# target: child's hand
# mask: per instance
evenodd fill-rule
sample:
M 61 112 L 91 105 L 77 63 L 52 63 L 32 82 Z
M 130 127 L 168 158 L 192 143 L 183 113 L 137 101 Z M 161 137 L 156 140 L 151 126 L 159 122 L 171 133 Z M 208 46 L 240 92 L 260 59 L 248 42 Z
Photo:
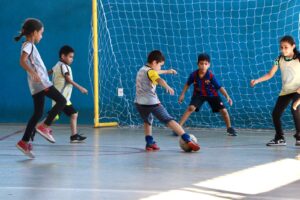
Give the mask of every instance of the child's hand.
M 30 75 L 33 81 L 37 82 L 41 82 L 41 80 L 37 73 L 34 71 L 30 73 Z
M 82 87 L 78 89 L 80 90 L 80 92 L 84 94 L 88 94 L 88 90 L 83 87 Z
M 294 110 L 297 110 L 297 108 L 300 103 L 300 99 L 298 99 L 298 100 L 294 102 L 292 106 Z
M 173 69 L 169 69 L 168 72 L 170 74 L 177 74 L 177 71 Z
M 253 87 L 259 82 L 256 80 L 251 80 L 250 84 L 252 88 Z
M 181 94 L 178 101 L 180 104 L 183 102 L 185 96 L 183 95 L 185 94 Z
M 227 100 L 230 106 L 232 106 L 233 102 L 231 98 L 229 97 L 228 96 Z
M 174 90 L 170 87 L 168 86 L 166 89 L 167 93 L 171 94 L 169 95 L 174 95 Z

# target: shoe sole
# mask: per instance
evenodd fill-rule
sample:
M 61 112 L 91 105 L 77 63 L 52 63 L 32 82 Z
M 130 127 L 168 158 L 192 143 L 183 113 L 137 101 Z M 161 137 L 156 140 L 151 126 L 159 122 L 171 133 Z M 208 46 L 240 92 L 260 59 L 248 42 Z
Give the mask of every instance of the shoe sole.
M 74 141 L 70 141 L 70 143 L 84 143 L 86 141 L 82 140 L 72 140 Z
M 44 138 L 51 143 L 55 143 L 55 140 L 54 139 L 52 140 L 45 135 L 43 135 L 45 134 L 37 129 L 35 130 Z
M 286 146 L 286 144 L 266 144 L 266 146 Z
M 236 134 L 227 134 L 227 136 L 231 136 L 234 137 L 238 135 Z
M 33 153 L 27 153 L 23 150 L 22 146 L 21 148 L 18 144 L 16 146 L 20 151 L 24 153 L 24 155 L 29 156 L 27 157 L 34 159 L 32 158 L 36 158 L 35 157 Z
M 157 151 L 161 150 L 160 149 L 160 148 L 157 149 L 149 148 L 144 149 L 148 152 Z

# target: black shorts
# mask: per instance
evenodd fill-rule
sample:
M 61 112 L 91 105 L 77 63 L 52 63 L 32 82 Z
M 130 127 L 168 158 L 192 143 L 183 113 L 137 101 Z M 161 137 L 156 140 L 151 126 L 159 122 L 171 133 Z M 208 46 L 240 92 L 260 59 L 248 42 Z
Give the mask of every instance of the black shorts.
M 67 105 L 63 108 L 62 112 L 64 112 L 67 116 L 71 117 L 70 116 L 77 113 L 78 111 L 74 108 L 72 104 L 71 105 Z
M 212 96 L 214 97 L 208 96 L 193 96 L 189 105 L 192 105 L 196 107 L 196 110 L 194 111 L 198 112 L 200 109 L 203 103 L 206 101 L 208 102 L 211 108 L 214 113 L 219 112 L 220 110 L 225 108 L 225 107 L 220 97 L 218 96 Z

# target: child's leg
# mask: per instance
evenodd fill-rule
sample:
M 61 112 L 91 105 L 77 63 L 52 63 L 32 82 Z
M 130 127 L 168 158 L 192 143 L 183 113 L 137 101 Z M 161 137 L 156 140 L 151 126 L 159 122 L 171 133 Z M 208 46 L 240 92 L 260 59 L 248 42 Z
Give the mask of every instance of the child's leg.
M 151 125 L 148 123 L 144 122 L 144 130 L 145 136 L 152 136 L 152 125 Z
M 30 139 L 31 135 L 32 135 L 36 125 L 41 118 L 43 114 L 44 103 L 45 101 L 45 96 L 44 92 L 40 92 L 32 96 L 33 97 L 34 105 L 34 112 L 26 127 L 26 129 L 22 139 L 24 142 L 28 142 Z
M 47 117 L 43 124 L 44 125 L 47 127 L 48 126 L 50 126 L 57 114 L 59 114 L 61 110 L 65 107 L 66 103 L 66 100 L 62 94 L 53 86 L 51 86 L 45 93 L 47 97 L 54 100 L 56 103 L 49 112 Z
M 296 144 L 297 146 L 300 145 L 300 107 L 298 107 L 299 103 L 296 107 L 296 110 L 294 110 L 294 107 L 295 103 L 299 102 L 300 103 L 299 95 L 300 96 L 297 92 L 294 96 L 293 100 L 292 105 L 291 111 L 292 113 L 295 125 L 296 133 L 294 136 L 296 140 Z
M 279 96 L 276 103 L 272 113 L 272 117 L 274 125 L 276 132 L 274 140 L 284 139 L 284 134 L 282 128 L 281 121 L 280 119 L 282 114 L 292 99 L 292 95 L 286 95 L 282 96 Z
M 227 129 L 231 127 L 231 124 L 230 117 L 226 108 L 222 109 L 221 108 L 220 112 L 223 118 L 226 125 Z
M 140 104 L 135 104 L 138 111 L 140 115 L 144 122 L 144 131 L 146 143 L 146 151 L 160 150 L 158 149 L 160 149 L 154 140 L 152 134 L 152 129 L 153 117 L 151 113 L 151 109 L 152 110 L 154 106 L 153 107 L 149 106 L 139 105 Z
M 188 144 L 192 149 L 193 151 L 197 151 L 201 148 L 200 147 L 196 142 L 192 141 L 189 134 L 185 133 L 181 125 L 178 124 L 169 114 L 165 108 L 161 105 L 159 105 L 152 110 L 153 115 L 157 118 L 163 123 L 165 124 L 180 136 L 181 136 L 184 141 L 188 143 Z
M 71 115 L 70 118 L 70 122 L 71 134 L 72 136 L 78 133 L 77 126 L 78 113 L 75 113 Z
M 184 125 L 184 124 L 192 113 L 196 110 L 196 107 L 193 105 L 189 105 L 182 117 L 179 123 L 181 127 L 182 126 Z
M 205 101 L 205 97 L 199 96 L 192 96 L 190 104 L 183 115 L 179 123 L 182 127 L 186 121 L 189 117 L 194 111 L 198 112 L 199 108 L 200 109 L 202 105 Z
M 300 98 L 298 99 L 292 104 L 292 108 L 295 110 L 297 110 L 297 108 L 300 104 Z
M 181 125 L 176 122 L 175 120 L 172 120 L 168 122 L 167 125 L 170 129 L 171 129 L 177 134 L 180 136 L 182 136 L 185 132 Z
M 34 105 L 34 112 L 26 127 L 25 133 L 24 134 L 22 138 L 17 144 L 17 148 L 23 152 L 23 153 L 31 158 L 34 158 L 34 155 L 32 151 L 32 145 L 29 143 L 28 143 L 32 135 L 36 125 L 41 117 L 42 117 L 44 104 L 44 100 L 45 100 L 44 96 L 44 92 L 40 92 L 32 96 L 33 97 Z

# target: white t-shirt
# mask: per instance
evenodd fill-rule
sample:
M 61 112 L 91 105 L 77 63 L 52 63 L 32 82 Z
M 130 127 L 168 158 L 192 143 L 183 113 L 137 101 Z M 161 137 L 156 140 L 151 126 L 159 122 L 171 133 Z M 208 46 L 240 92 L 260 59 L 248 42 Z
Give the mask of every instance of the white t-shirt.
M 298 59 L 288 59 L 283 56 L 280 56 L 277 60 L 276 58 L 274 65 L 280 66 L 279 67 L 281 71 L 282 83 L 282 89 L 280 93 L 280 96 L 286 95 L 288 94 L 295 93 L 298 88 L 300 88 L 300 63 Z
M 67 105 L 71 105 L 71 100 L 70 102 L 73 86 L 73 85 L 67 82 L 65 77 L 67 73 L 69 75 L 71 80 L 73 80 L 72 71 L 71 67 L 68 65 L 60 61 L 58 61 L 56 65 L 52 68 L 53 72 L 53 76 L 52 80 L 55 87 L 58 91 L 60 91 L 67 101 Z M 55 104 L 55 102 L 52 103 Z
M 31 94 L 33 95 L 44 90 L 44 89 L 48 88 L 53 85 L 49 78 L 47 70 L 36 47 L 33 43 L 29 42 L 25 42 L 22 46 L 21 53 L 24 52 L 28 54 L 29 55 L 28 57 L 27 64 L 37 73 L 41 80 L 41 82 L 35 82 L 31 77 L 27 71 L 28 76 L 27 77 L 30 90 Z
M 143 66 L 138 72 L 136 78 L 136 95 L 135 100 L 134 102 L 141 105 L 153 105 L 161 103 L 156 93 L 156 84 L 157 86 L 156 80 L 161 77 L 159 77 L 158 73 L 154 70 L 147 66 Z

